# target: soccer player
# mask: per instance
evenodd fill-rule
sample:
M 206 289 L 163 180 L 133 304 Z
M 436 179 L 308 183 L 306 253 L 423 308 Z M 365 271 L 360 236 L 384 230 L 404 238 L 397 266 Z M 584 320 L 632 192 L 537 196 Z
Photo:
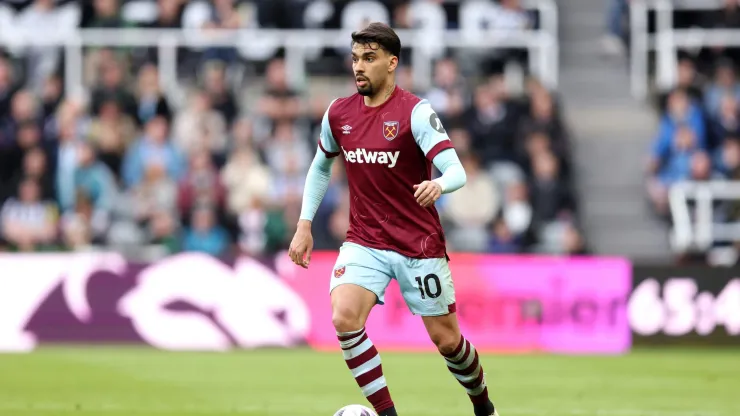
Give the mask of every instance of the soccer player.
M 461 335 L 456 315 L 454 287 L 448 263 L 443 230 L 434 204 L 441 195 L 461 188 L 466 182 L 465 172 L 440 120 L 427 101 L 419 98 L 395 85 L 395 74 L 402 45 L 395 32 L 385 24 L 373 23 L 363 30 L 352 33 L 352 58 L 357 94 L 333 100 L 323 118 L 318 150 L 307 174 L 301 216 L 289 250 L 292 261 L 305 268 L 309 266 L 313 245 L 311 223 L 328 187 L 334 157 L 343 156 L 350 194 L 350 226 L 330 279 L 330 291 L 333 314 L 332 319 L 346 363 L 363 393 L 380 416 L 397 416 L 396 410 L 383 374 L 380 356 L 363 327 L 374 304 L 383 304 L 385 291 L 392 278 L 397 280 L 406 303 L 413 314 L 421 316 L 430 337 L 443 357 L 450 372 L 467 391 L 476 416 L 499 416 L 488 396 L 484 373 L 474 346 Z M 440 178 L 431 179 L 431 163 L 443 174 Z

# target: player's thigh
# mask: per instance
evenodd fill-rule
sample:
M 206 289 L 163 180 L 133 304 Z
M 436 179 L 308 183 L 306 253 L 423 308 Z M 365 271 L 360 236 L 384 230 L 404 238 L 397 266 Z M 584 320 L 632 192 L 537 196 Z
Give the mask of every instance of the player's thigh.
M 421 316 L 443 316 L 455 311 L 455 291 L 451 272 L 446 258 L 414 259 L 404 257 L 395 266 L 396 276 L 405 302 L 412 313 Z
M 331 276 L 330 290 L 332 306 L 332 317 L 335 327 L 338 331 L 343 332 L 359 329 L 363 326 L 372 307 L 377 303 L 383 304 L 386 290 L 391 278 L 392 271 L 388 261 L 382 252 L 346 242 L 341 249 Z

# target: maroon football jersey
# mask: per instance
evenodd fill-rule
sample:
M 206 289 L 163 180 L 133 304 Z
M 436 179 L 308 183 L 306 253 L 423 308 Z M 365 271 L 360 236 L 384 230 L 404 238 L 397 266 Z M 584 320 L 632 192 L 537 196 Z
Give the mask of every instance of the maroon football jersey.
M 428 102 L 396 86 L 389 100 L 377 107 L 367 107 L 362 96 L 358 94 L 335 100 L 327 111 L 322 128 L 320 147 L 328 157 L 343 156 L 350 193 L 350 224 L 346 240 L 371 248 L 394 251 L 411 258 L 446 258 L 445 238 L 437 210 L 433 205 L 426 208 L 420 206 L 414 197 L 414 185 L 431 179 L 432 160 L 441 151 L 453 147 L 443 127 Z

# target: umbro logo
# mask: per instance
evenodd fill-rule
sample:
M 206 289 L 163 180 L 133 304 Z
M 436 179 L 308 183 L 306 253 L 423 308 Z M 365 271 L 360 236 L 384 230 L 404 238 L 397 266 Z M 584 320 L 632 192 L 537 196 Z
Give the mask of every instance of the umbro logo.
M 340 128 L 343 130 L 343 134 L 345 134 L 346 135 L 351 133 L 351 131 L 352 127 L 348 125 L 345 125 Z

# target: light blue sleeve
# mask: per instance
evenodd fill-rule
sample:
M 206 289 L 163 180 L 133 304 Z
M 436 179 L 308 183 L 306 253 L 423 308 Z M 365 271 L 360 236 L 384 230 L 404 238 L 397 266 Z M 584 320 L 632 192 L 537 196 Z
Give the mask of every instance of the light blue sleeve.
M 426 99 L 422 99 L 413 109 L 411 115 L 411 128 L 414 138 L 428 160 L 433 160 L 436 155 L 444 149 L 454 148 L 438 116 Z
M 319 149 L 316 153 L 307 173 L 303 194 L 302 205 L 300 219 L 303 220 L 313 221 L 315 215 L 327 191 L 331 176 L 331 169 L 334 159 L 327 156 L 326 152 Z
M 443 193 L 449 193 L 461 188 L 466 182 L 466 174 L 452 143 L 438 116 L 426 99 L 422 99 L 414 108 L 411 115 L 411 128 L 414 138 L 426 157 L 433 162 L 434 166 L 443 174 L 434 180 L 441 185 Z
M 454 149 L 450 149 L 439 152 L 434 158 L 433 161 L 434 165 L 443 175 L 433 180 L 437 182 L 441 185 L 443 194 L 450 193 L 463 187 L 466 182 L 466 174 L 457 154 Z
M 321 125 L 321 130 L 319 140 L 319 144 L 320 148 L 327 157 L 332 158 L 340 154 L 341 149 L 334 137 L 330 127 L 329 116 L 329 110 L 336 100 L 336 99 L 330 103 L 323 117 Z

